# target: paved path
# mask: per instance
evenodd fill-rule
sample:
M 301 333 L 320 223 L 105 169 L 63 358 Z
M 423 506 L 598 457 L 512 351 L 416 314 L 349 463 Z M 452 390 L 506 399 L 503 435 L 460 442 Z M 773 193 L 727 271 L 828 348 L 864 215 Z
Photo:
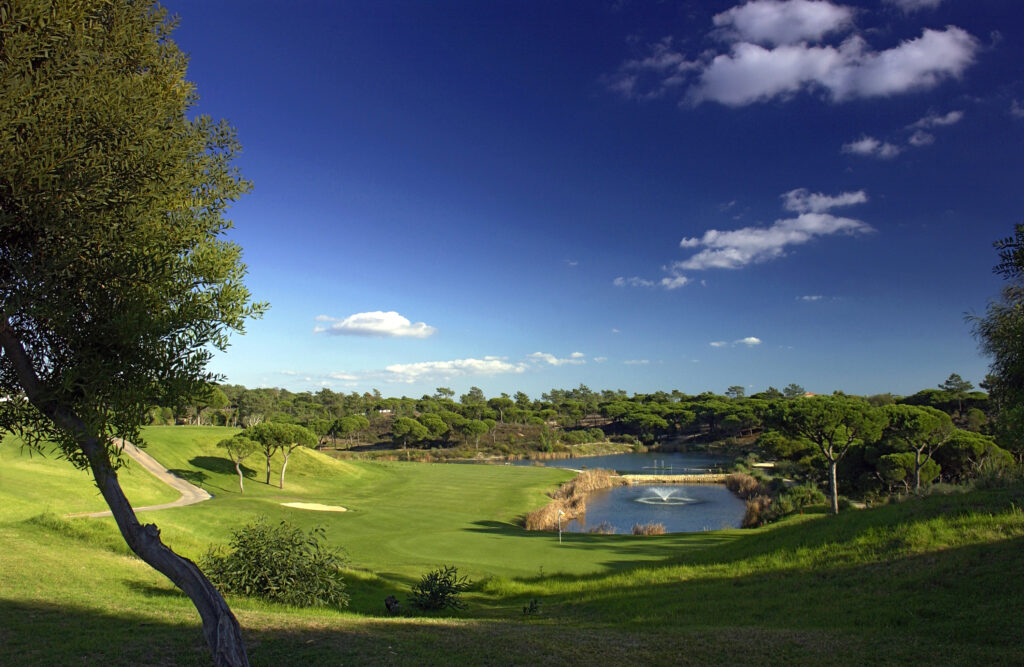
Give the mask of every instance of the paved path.
M 127 441 L 117 441 L 123 444 L 125 453 L 137 463 L 156 477 L 182 494 L 180 498 L 174 502 L 151 506 L 134 508 L 135 513 L 189 505 L 208 500 L 213 497 L 208 492 L 173 474 L 151 456 Z M 113 514 L 109 511 L 85 513 L 66 515 L 70 517 L 108 517 Z

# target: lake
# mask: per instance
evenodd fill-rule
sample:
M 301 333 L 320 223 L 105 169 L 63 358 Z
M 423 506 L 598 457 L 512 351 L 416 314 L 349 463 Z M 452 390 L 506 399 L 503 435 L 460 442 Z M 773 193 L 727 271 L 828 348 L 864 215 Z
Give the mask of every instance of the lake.
M 605 521 L 616 528 L 617 534 L 630 534 L 633 524 L 662 523 L 667 532 L 696 532 L 740 527 L 745 511 L 745 503 L 721 485 L 644 485 L 640 486 L 623 486 L 594 492 L 586 496 L 586 516 L 568 522 L 564 529 L 568 532 L 585 532 Z
M 694 474 L 708 471 L 718 464 L 731 462 L 730 460 L 696 453 L 662 452 L 632 453 L 562 459 L 540 460 L 516 460 L 513 465 L 542 465 L 550 467 L 577 469 L 588 469 L 601 468 L 627 474 Z

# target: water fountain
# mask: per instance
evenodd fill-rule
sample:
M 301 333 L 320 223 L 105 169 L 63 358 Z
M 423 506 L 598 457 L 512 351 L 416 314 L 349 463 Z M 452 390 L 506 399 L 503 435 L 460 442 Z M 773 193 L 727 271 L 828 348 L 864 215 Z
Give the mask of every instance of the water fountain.
M 680 495 L 676 495 L 676 489 L 661 487 L 650 487 L 648 490 L 654 495 L 647 495 L 636 498 L 636 502 L 655 505 L 682 505 L 696 502 L 694 499 Z

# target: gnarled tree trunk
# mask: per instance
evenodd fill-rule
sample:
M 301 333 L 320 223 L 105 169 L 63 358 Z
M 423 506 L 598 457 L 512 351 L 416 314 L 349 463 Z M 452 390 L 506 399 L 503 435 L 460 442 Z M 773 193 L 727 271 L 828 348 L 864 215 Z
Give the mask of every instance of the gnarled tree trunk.
M 220 593 L 192 561 L 177 554 L 160 541 L 160 530 L 153 524 L 141 525 L 121 488 L 105 443 L 89 431 L 84 421 L 70 409 L 56 401 L 39 380 L 35 370 L 23 346 L 5 321 L 0 321 L 0 346 L 14 365 L 21 385 L 31 404 L 60 429 L 72 437 L 86 456 L 96 484 L 109 507 L 121 533 L 129 546 L 142 560 L 167 577 L 191 599 L 202 619 L 203 631 L 216 666 L 248 666 L 247 656 L 239 624 Z

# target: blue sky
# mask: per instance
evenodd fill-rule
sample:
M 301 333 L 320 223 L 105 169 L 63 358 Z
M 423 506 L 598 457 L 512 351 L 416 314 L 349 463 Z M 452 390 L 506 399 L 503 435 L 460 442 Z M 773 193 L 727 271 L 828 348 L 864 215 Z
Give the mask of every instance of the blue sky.
M 992 243 L 1021 221 L 1024 120 L 1024 7 L 1016 0 L 880 0 L 840 3 L 821 0 L 533 2 L 247 2 L 173 0 L 165 4 L 182 21 L 174 39 L 191 57 L 189 75 L 201 95 L 197 111 L 232 122 L 244 148 L 237 164 L 255 188 L 229 211 L 249 269 L 248 286 L 272 308 L 211 365 L 235 384 L 418 396 L 445 385 L 461 393 L 474 384 L 490 395 L 588 384 L 593 389 L 716 391 L 743 384 L 751 392 L 795 382 L 814 392 L 909 393 L 938 384 L 954 371 L 977 384 L 987 367 L 963 317 L 981 311 L 999 288 Z

